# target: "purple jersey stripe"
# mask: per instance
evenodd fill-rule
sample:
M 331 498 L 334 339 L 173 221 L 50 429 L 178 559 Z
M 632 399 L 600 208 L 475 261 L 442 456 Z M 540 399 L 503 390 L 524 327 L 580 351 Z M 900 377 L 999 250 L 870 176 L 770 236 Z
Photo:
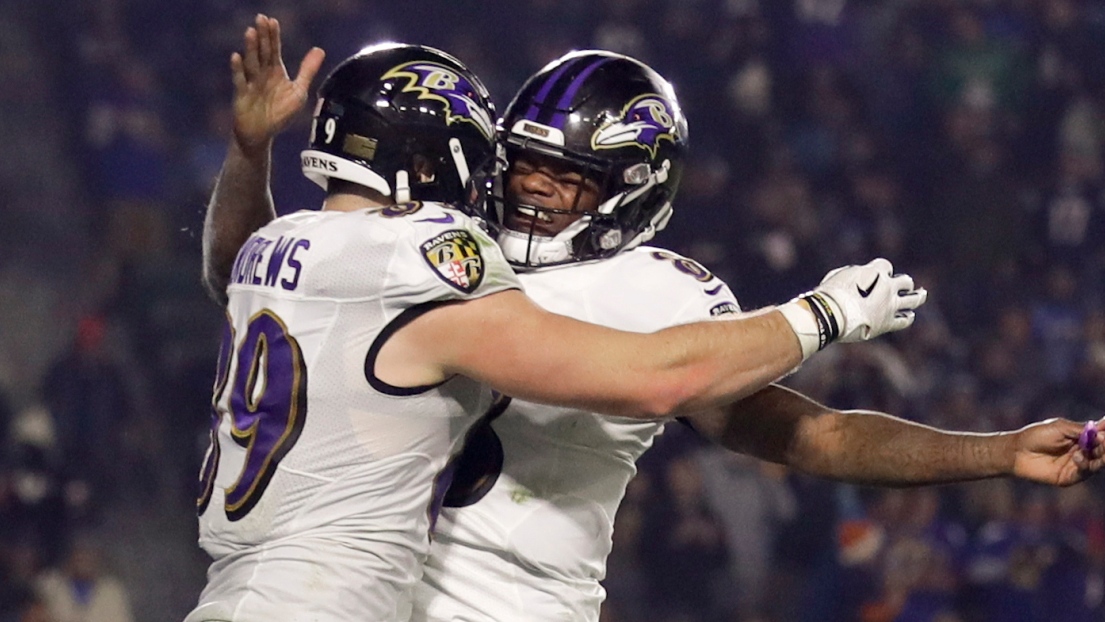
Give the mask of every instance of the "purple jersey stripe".
M 565 121 L 565 115 L 562 111 L 567 109 L 578 92 L 586 80 L 597 68 L 614 59 L 608 58 L 602 58 L 594 62 L 580 73 L 569 86 L 561 97 L 556 107 L 558 111 L 554 116 L 550 125 L 559 129 L 563 129 Z
M 536 117 L 539 111 L 539 105 L 544 103 L 544 101 L 555 84 L 559 79 L 569 68 L 577 63 L 580 59 L 575 59 L 562 65 L 548 78 L 536 95 L 530 107 L 527 111 L 525 118 L 536 122 Z

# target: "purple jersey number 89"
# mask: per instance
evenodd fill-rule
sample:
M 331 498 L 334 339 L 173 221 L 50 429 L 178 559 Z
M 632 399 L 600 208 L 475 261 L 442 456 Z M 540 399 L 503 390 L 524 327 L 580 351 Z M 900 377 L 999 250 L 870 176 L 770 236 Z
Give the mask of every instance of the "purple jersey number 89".
M 230 439 L 247 451 L 236 481 L 225 489 L 225 512 L 229 520 L 235 521 L 245 517 L 261 498 L 279 463 L 295 444 L 302 430 L 307 415 L 307 370 L 298 342 L 289 334 L 283 322 L 271 311 L 263 310 L 251 318 L 235 358 L 231 356 L 235 334 L 228 320 L 224 329 L 213 395 L 212 445 L 200 474 L 200 494 L 196 505 L 201 516 L 210 502 L 221 454 L 218 432 L 223 416 L 218 407 L 229 385 L 228 413 L 231 417 Z M 231 364 L 235 359 L 238 367 L 232 371 Z

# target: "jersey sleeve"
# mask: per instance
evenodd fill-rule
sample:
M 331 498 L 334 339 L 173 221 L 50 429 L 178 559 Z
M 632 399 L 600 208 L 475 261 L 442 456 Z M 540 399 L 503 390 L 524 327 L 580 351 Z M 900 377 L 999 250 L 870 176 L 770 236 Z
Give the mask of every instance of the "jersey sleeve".
M 428 303 L 470 300 L 511 289 L 522 289 L 520 282 L 498 247 L 491 238 L 475 221 L 459 212 L 434 204 L 427 204 L 415 212 L 401 216 L 406 226 L 397 228 L 401 232 L 389 268 L 389 290 L 394 294 L 389 302 L 401 308 Z
M 666 281 L 668 290 L 680 293 L 672 298 L 673 306 L 669 310 L 668 325 L 676 325 L 715 319 L 733 319 L 741 312 L 741 308 L 734 294 L 725 282 L 701 265 L 693 260 L 667 250 L 649 250 L 649 257 L 660 265 L 653 270 L 662 273 L 667 263 Z
M 547 275 L 545 287 L 539 287 L 540 283 L 523 280 L 532 290 L 535 301 L 557 313 L 588 320 L 595 324 L 646 333 L 696 321 L 736 317 L 741 312 L 736 298 L 726 284 L 700 264 L 675 253 L 649 246 L 642 246 L 607 260 Z M 571 270 L 587 271 L 593 276 L 582 281 L 578 276 L 570 276 Z M 566 278 L 580 285 L 576 288 L 560 282 Z
M 602 310 L 596 312 L 595 321 L 641 332 L 650 332 L 677 325 L 707 320 L 734 318 L 741 310 L 734 294 L 724 282 L 698 263 L 671 251 L 649 247 L 641 247 L 625 254 L 608 273 L 603 283 L 592 292 L 594 308 Z

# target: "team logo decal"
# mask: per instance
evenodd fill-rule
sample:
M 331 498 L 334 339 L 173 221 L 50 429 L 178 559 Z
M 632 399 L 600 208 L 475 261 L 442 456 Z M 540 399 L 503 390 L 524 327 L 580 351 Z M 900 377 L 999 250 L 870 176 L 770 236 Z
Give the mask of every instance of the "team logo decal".
M 409 215 L 418 212 L 422 207 L 422 203 L 418 201 L 409 202 L 386 206 L 381 211 L 381 215 L 389 218 Z
M 492 138 L 494 124 L 491 118 L 479 103 L 480 91 L 470 81 L 453 70 L 441 64 L 425 61 L 413 61 L 396 66 L 383 75 L 381 80 L 396 79 L 405 79 L 406 83 L 402 87 L 402 91 L 416 93 L 419 99 L 442 102 L 446 108 L 446 121 L 448 125 L 459 122 L 466 122 L 475 125 L 486 138 Z
M 479 245 L 470 232 L 463 230 L 449 230 L 423 242 L 420 246 L 423 256 L 430 266 L 442 280 L 465 293 L 470 293 L 476 290 L 481 282 L 485 269 Z
M 645 94 L 637 97 L 630 101 L 622 112 L 621 117 L 606 123 L 592 135 L 591 143 L 592 149 L 610 149 L 628 146 L 635 146 L 646 150 L 654 157 L 661 140 L 673 141 L 676 132 L 674 111 L 667 100 L 656 94 Z
M 729 314 L 736 314 L 741 312 L 739 308 L 734 302 L 724 302 L 716 305 L 710 309 L 710 315 L 713 317 Z

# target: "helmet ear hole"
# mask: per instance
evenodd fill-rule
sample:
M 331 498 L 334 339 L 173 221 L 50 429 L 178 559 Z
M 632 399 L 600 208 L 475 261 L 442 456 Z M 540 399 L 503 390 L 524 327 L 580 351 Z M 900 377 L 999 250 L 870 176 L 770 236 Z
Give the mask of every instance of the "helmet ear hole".
M 417 183 L 431 183 L 435 181 L 436 177 L 436 169 L 433 160 L 421 154 L 414 154 L 412 157 L 411 172 L 413 173 Z

